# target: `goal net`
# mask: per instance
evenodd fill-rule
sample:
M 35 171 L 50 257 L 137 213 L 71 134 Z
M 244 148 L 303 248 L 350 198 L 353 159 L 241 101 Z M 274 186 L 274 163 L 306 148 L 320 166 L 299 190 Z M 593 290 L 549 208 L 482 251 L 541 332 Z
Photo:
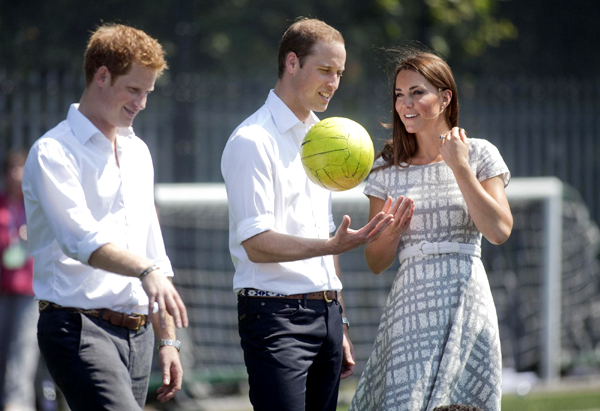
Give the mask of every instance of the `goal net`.
M 577 192 L 554 178 L 513 179 L 506 190 L 514 217 L 514 227 L 510 239 L 502 246 L 494 246 L 483 239 L 483 257 L 498 313 L 504 365 L 520 371 L 536 371 L 543 379 L 550 380 L 583 364 L 600 364 L 600 269 L 597 258 L 600 244 L 599 230 Z M 176 273 L 175 282 L 188 308 L 190 327 L 181 334 L 183 341 L 182 355 L 187 378 L 212 384 L 230 381 L 245 381 L 246 375 L 237 328 L 236 297 L 232 291 L 233 267 L 228 248 L 228 212 L 225 188 L 223 184 L 158 184 L 156 188 L 156 200 L 167 251 Z M 347 312 L 352 322 L 351 337 L 354 344 L 357 364 L 354 375 L 359 376 L 371 351 L 384 305 L 399 262 L 380 275 L 374 276 L 364 263 L 363 248 L 340 255 Z M 360 186 L 347 192 L 334 193 L 333 209 L 336 225 L 346 213 L 352 218 L 351 228 L 359 228 L 367 222 L 369 203 Z

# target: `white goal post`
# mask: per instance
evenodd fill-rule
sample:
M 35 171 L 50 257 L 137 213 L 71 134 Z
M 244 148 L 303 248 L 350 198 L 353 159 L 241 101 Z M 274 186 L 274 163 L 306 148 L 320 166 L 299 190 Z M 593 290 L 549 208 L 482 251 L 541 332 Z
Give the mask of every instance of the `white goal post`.
M 560 377 L 561 301 L 562 254 L 562 231 L 563 183 L 555 177 L 540 177 L 536 178 L 512 178 L 506 192 L 510 204 L 526 201 L 539 201 L 543 204 L 544 222 L 543 234 L 544 242 L 542 285 L 540 293 L 542 329 L 541 336 L 541 352 L 540 376 L 545 382 L 550 382 Z M 227 207 L 227 198 L 224 183 L 180 183 L 176 184 L 156 184 L 155 195 L 157 206 L 188 207 L 201 203 L 219 207 Z M 333 202 L 364 204 L 366 213 L 368 213 L 368 201 L 362 193 L 363 184 L 346 192 L 333 192 Z
M 537 178 L 513 178 L 507 188 L 506 193 L 510 203 L 525 201 L 537 200 L 543 202 L 544 224 L 544 233 L 543 278 L 541 292 L 541 319 L 542 323 L 541 344 L 542 351 L 541 358 L 540 376 L 546 383 L 560 378 L 561 307 L 562 261 L 562 237 L 563 183 L 556 177 L 539 177 Z

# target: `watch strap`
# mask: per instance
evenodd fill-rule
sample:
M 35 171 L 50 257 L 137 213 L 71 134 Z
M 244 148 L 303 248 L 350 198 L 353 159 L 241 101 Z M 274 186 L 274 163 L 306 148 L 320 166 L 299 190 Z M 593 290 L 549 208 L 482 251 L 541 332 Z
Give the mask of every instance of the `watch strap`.
M 139 276 L 138 276 L 140 280 L 142 280 L 150 273 L 159 269 L 161 268 L 158 265 L 154 264 L 153 265 L 144 270 Z
M 165 339 L 160 339 L 158 348 L 160 348 L 164 346 L 171 346 L 175 347 L 179 351 L 181 346 L 181 342 L 179 340 Z

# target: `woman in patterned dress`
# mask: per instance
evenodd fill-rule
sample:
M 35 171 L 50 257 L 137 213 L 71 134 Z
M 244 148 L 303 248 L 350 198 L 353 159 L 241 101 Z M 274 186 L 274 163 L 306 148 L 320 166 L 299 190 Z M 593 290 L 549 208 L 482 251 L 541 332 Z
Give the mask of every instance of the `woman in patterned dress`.
M 451 70 L 443 59 L 429 52 L 418 51 L 404 56 L 396 68 L 393 87 L 392 136 L 378 156 L 364 191 L 370 201 L 370 219 L 385 206 L 395 215 L 394 221 L 379 238 L 366 246 L 365 257 L 369 267 L 376 275 L 389 268 L 398 255 L 401 264 L 386 303 L 373 350 L 362 375 L 350 407 L 350 411 L 431 411 L 436 407 L 451 404 L 469 404 L 487 411 L 500 411 L 501 385 L 501 356 L 497 317 L 486 273 L 479 257 L 482 233 L 492 244 L 502 244 L 511 234 L 513 220 L 504 190 L 510 179 L 510 173 L 496 147 L 482 139 L 468 138 L 464 130 L 458 128 L 457 89 Z

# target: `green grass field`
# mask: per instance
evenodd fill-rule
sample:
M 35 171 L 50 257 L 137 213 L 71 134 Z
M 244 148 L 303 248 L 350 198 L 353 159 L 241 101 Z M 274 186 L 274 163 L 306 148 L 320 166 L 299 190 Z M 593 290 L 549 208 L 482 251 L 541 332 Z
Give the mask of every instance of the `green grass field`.
M 532 392 L 525 396 L 519 396 L 515 394 L 507 394 L 502 397 L 502 411 L 600 411 L 600 380 L 576 381 L 563 380 L 554 388 L 538 386 Z M 200 401 L 203 409 L 213 411 L 252 411 L 247 395 L 238 393 L 236 396 L 238 401 Z M 338 406 L 337 411 L 347 411 L 356 387 L 356 379 L 345 380 L 340 389 L 340 401 L 342 405 Z M 162 409 L 158 404 L 149 404 L 146 411 Z M 149 403 L 153 403 L 151 394 Z M 159 406 L 153 409 L 152 405 Z M 178 410 L 177 406 L 173 410 Z
M 502 411 L 600 411 L 600 390 L 594 390 L 592 391 L 582 391 L 533 393 L 524 397 L 513 395 L 507 395 L 502 398 Z
M 589 390 L 580 390 L 553 392 L 542 392 L 532 393 L 526 396 L 508 395 L 503 396 L 502 403 L 502 411 L 600 411 L 600 390 L 596 389 Z M 338 407 L 336 411 L 348 411 L 348 405 Z

